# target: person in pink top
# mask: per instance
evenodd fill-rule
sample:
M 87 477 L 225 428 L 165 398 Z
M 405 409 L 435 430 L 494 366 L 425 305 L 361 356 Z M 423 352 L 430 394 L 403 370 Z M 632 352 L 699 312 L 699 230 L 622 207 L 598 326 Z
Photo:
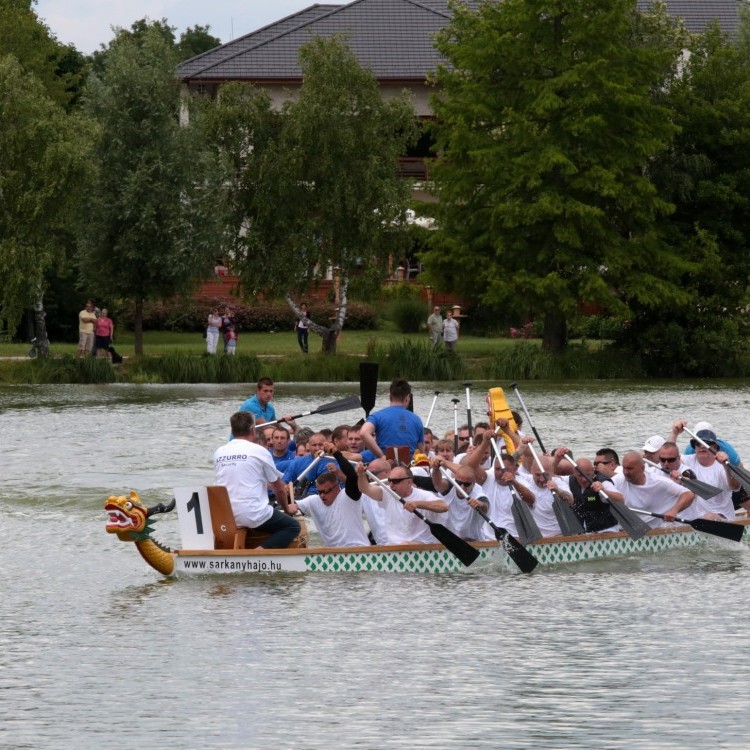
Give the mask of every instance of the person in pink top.
M 114 331 L 114 325 L 113 321 L 108 315 L 108 310 L 103 308 L 100 315 L 97 319 L 95 325 L 96 357 L 111 359 L 111 355 L 109 349 L 113 339 Z

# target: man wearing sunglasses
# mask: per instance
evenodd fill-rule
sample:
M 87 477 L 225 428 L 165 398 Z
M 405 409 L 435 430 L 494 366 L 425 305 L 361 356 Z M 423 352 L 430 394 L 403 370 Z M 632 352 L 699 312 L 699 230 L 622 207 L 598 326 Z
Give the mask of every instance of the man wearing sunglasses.
M 360 463 L 357 468 L 359 491 L 383 505 L 384 511 L 385 526 L 389 544 L 399 544 L 418 543 L 433 544 L 437 542 L 426 523 L 412 513 L 417 509 L 431 521 L 443 523 L 439 515 L 448 512 L 448 503 L 425 490 L 415 487 L 412 473 L 409 467 L 399 464 L 389 470 L 386 489 L 378 483 L 370 484 L 364 465 Z
M 304 515 L 312 518 L 324 547 L 344 547 L 369 546 L 370 542 L 362 521 L 362 508 L 361 503 L 353 499 L 340 487 L 337 474 L 331 472 L 325 472 L 316 479 L 317 494 L 313 494 L 289 504 L 289 513 L 300 512 Z
M 468 466 L 456 466 L 454 481 L 468 497 L 464 496 L 442 473 L 442 460 L 434 457 L 431 461 L 431 474 L 434 487 L 448 504 L 448 510 L 445 517 L 441 522 L 457 535 L 465 540 L 482 540 L 484 536 L 483 532 L 484 520 L 474 510 L 475 506 L 485 513 L 489 511 L 489 503 L 481 488 L 476 482 L 475 470 Z

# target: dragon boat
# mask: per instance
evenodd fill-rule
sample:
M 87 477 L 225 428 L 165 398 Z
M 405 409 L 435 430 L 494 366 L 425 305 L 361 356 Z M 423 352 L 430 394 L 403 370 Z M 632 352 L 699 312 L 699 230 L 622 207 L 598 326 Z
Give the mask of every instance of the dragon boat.
M 296 546 L 285 549 L 268 550 L 251 548 L 262 542 L 262 537 L 253 537 L 249 530 L 236 527 L 225 488 L 221 487 L 176 488 L 173 503 L 147 507 L 136 493 L 106 499 L 105 509 L 110 517 L 105 529 L 123 541 L 134 543 L 144 560 L 157 571 L 166 576 L 262 573 L 312 572 L 327 573 L 358 572 L 416 573 L 448 573 L 489 570 L 517 572 L 517 568 L 502 541 L 472 543 L 480 555 L 468 569 L 448 550 L 440 544 L 417 544 L 339 548 L 309 547 L 305 528 L 295 542 Z M 654 529 L 635 541 L 624 532 L 600 533 L 548 538 L 528 545 L 526 549 L 544 566 L 659 552 L 704 544 L 709 537 L 689 525 L 676 525 Z M 153 525 L 159 516 L 176 508 L 183 547 L 173 550 L 152 537 Z M 741 543 L 750 546 L 750 519 L 737 522 L 745 528 Z M 731 546 L 736 543 L 721 541 Z

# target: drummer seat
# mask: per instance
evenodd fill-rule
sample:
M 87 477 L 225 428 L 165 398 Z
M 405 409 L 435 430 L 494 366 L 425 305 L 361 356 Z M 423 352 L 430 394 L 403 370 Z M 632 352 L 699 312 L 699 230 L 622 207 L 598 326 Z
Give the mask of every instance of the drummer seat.
M 408 446 L 402 445 L 404 446 L 393 446 L 387 447 L 385 457 L 388 460 L 395 464 L 400 464 L 404 466 L 409 466 L 411 461 L 411 452 Z

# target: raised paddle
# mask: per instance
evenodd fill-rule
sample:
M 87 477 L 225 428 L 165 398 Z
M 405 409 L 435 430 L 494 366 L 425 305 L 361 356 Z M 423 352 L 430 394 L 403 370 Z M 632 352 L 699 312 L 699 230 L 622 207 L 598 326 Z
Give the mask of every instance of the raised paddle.
M 637 540 L 643 537 L 651 528 L 634 513 L 630 510 L 623 503 L 612 500 L 603 488 L 597 492 L 603 501 L 609 506 L 610 512 L 632 539 Z M 589 475 L 581 469 L 573 457 L 572 453 L 568 452 L 567 458 L 572 464 L 580 475 L 591 485 L 595 481 L 595 477 Z
M 359 362 L 360 382 L 360 397 L 361 405 L 368 417 L 374 406 L 376 401 L 378 380 L 378 371 L 379 367 L 378 363 L 372 362 Z
M 314 414 L 329 414 L 354 409 L 361 408 L 360 398 L 356 396 L 349 396 L 320 406 L 313 410 L 291 416 L 291 421 Z M 284 421 L 284 419 L 278 419 L 262 423 L 257 427 L 264 427 Z
M 453 404 L 454 418 L 454 454 L 458 453 L 458 413 L 457 411 L 459 402 L 459 398 L 454 398 L 450 400 Z
M 731 472 L 746 491 L 750 491 L 750 472 L 740 467 L 732 465 L 728 458 L 723 463 L 726 468 Z M 701 445 L 715 455 L 720 451 L 712 447 L 702 439 L 692 432 L 687 427 L 683 427 L 684 431 L 686 432 Z
M 743 537 L 745 526 L 733 523 L 717 521 L 699 518 L 690 520 L 675 516 L 675 521 L 688 525 L 701 532 L 721 537 L 736 542 L 740 542 Z M 629 508 L 633 511 L 640 514 L 658 518 L 665 519 L 665 515 L 636 508 Z
M 688 489 L 704 499 L 708 500 L 714 497 L 720 493 L 722 489 L 693 478 L 682 475 L 676 481 Z M 666 475 L 671 476 L 670 470 L 661 466 L 654 462 L 644 458 L 645 463 L 665 473 Z
M 586 533 L 580 521 L 571 507 L 555 489 L 551 490 L 553 497 L 553 510 L 557 519 L 562 535 L 566 536 Z M 531 443 L 526 443 L 541 473 L 545 483 L 550 481 L 550 476 L 544 469 L 540 459 L 533 447 Z
M 464 565 L 468 567 L 479 557 L 479 551 L 441 524 L 429 520 L 418 510 L 413 510 L 415 515 L 428 525 L 433 536 Z M 407 502 L 400 497 L 389 487 L 371 472 L 367 470 L 367 475 L 380 486 L 383 491 L 389 493 L 403 505 Z
M 467 423 L 469 434 L 469 445 L 474 446 L 472 421 L 471 400 L 471 392 L 472 382 L 466 382 L 464 383 L 466 398 Z
M 512 383 L 510 386 L 515 392 L 527 421 L 535 436 L 542 452 L 546 453 L 543 443 L 540 436 L 532 422 L 531 418 L 516 383 Z
M 538 564 L 538 560 L 505 529 L 496 525 L 489 517 L 486 513 L 479 508 L 475 507 L 473 509 L 489 524 L 493 531 L 497 540 L 502 543 L 504 549 L 508 555 L 523 573 L 531 573 Z M 446 480 L 455 488 L 457 492 L 463 499 L 468 501 L 469 497 L 467 492 L 447 473 L 441 469 L 441 473 Z
M 423 427 L 427 428 L 432 417 L 433 413 L 440 391 L 435 391 L 431 406 L 427 417 Z

